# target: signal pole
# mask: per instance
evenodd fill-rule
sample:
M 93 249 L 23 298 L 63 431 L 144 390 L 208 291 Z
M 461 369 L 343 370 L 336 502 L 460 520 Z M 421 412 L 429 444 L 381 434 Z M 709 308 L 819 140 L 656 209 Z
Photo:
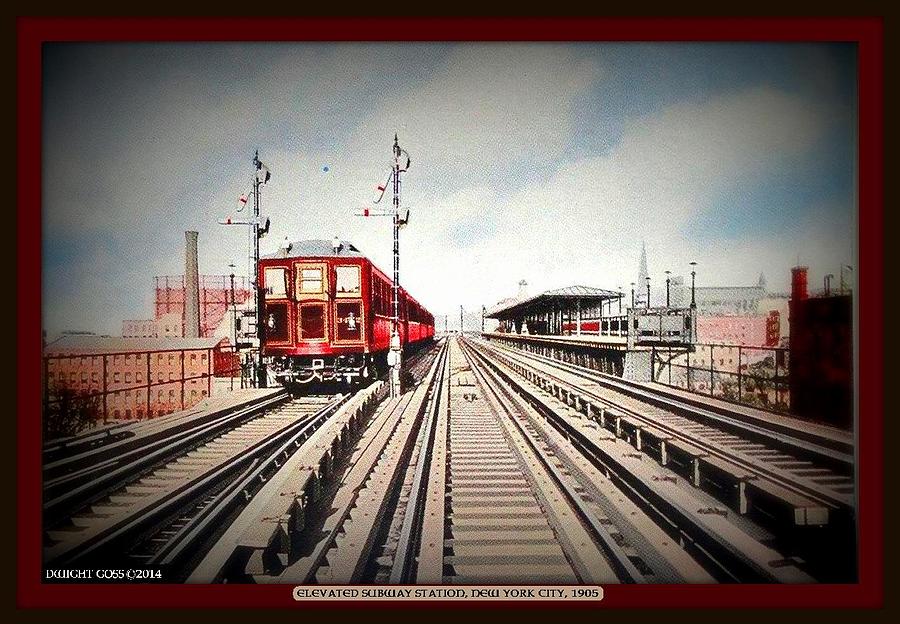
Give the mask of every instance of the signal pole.
M 251 226 L 251 233 L 253 244 L 252 284 L 254 296 L 254 308 L 256 312 L 256 324 L 258 345 L 257 388 L 267 388 L 267 378 L 265 366 L 262 355 L 262 348 L 264 343 L 265 333 L 263 298 L 259 282 L 259 248 L 260 230 L 259 226 L 260 182 L 259 176 L 263 166 L 258 157 L 258 150 L 256 150 L 253 161 L 255 170 L 253 186 L 254 190 L 254 216 Z
M 391 367 L 390 384 L 390 391 L 391 397 L 399 397 L 401 388 L 400 379 L 402 363 L 402 353 L 399 322 L 399 229 L 401 224 L 400 213 L 400 173 L 406 171 L 410 163 L 407 153 L 406 167 L 401 169 L 400 161 L 401 155 L 406 152 L 400 148 L 396 133 L 393 148 L 394 161 L 393 168 L 393 298 L 392 329 L 388 362 Z

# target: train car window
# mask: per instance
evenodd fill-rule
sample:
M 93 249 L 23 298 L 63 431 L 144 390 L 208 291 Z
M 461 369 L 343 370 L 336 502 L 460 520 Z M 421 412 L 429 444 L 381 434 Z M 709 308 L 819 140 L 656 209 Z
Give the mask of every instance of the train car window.
M 345 265 L 335 267 L 336 275 L 336 296 L 340 297 L 345 296 L 359 296 L 361 287 L 360 272 L 360 267 L 355 265 Z
M 340 302 L 336 304 L 336 328 L 337 340 L 342 341 L 357 341 L 361 339 L 362 334 L 361 311 L 361 306 L 360 302 Z
M 319 294 L 323 292 L 323 279 L 321 266 L 313 268 L 303 268 L 297 273 L 298 293 L 303 294 Z
M 286 270 L 282 267 L 266 267 L 264 274 L 264 285 L 266 289 L 266 296 L 272 298 L 287 298 L 287 292 Z
M 267 342 L 289 342 L 288 312 L 288 307 L 286 303 L 268 304 L 267 302 L 265 310 L 265 334 Z
M 322 304 L 307 304 L 300 307 L 299 330 L 301 340 L 320 339 L 325 338 L 325 306 Z

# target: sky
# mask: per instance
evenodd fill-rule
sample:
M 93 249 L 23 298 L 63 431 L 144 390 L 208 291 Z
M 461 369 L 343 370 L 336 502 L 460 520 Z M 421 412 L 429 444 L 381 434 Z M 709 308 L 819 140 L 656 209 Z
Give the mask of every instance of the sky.
M 665 270 L 685 275 L 696 260 L 698 285 L 752 285 L 763 271 L 771 291 L 788 292 L 792 265 L 809 265 L 812 287 L 843 264 L 856 265 L 856 49 L 852 44 L 583 44 L 275 44 L 56 43 L 44 45 L 42 166 L 43 322 L 48 334 L 73 329 L 119 336 L 122 320 L 153 317 L 152 276 L 184 273 L 184 230 L 199 231 L 199 266 L 203 274 L 247 273 L 247 228 L 217 224 L 225 216 L 240 217 L 238 197 L 250 189 L 254 149 L 273 174 L 261 194 L 261 214 L 271 219 L 270 234 L 261 241 L 262 253 L 274 252 L 284 239 L 349 239 L 384 270 L 392 266 L 390 219 L 354 217 L 363 207 L 375 207 L 376 188 L 387 176 L 395 132 L 413 162 L 402 178 L 402 205 L 411 209 L 410 223 L 401 232 L 401 284 L 436 315 L 480 308 L 516 294 L 519 280 L 527 279 L 529 293 L 576 284 L 615 289 L 636 281 L 641 245 L 646 244 L 650 276 L 662 282 Z

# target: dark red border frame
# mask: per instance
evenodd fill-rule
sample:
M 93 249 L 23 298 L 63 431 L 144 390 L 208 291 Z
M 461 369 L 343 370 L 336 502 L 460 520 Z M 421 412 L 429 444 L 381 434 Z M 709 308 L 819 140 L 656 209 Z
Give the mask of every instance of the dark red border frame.
M 19 607 L 310 607 L 310 603 L 294 603 L 289 586 L 137 585 L 41 585 L 40 467 L 41 239 L 41 44 L 50 41 L 272 41 L 645 41 L 842 41 L 858 43 L 859 95 L 859 415 L 859 483 L 860 575 L 858 584 L 783 586 L 755 585 L 606 586 L 605 599 L 594 607 L 809 607 L 813 608 L 876 607 L 883 605 L 883 344 L 883 24 L 881 18 L 691 18 L 535 19 L 465 18 L 441 19 L 223 18 L 18 18 L 17 23 L 18 276 L 17 493 L 18 512 L 17 599 Z M 466 603 L 449 601 L 429 603 L 362 602 L 338 605 L 369 608 L 421 605 L 439 607 L 507 607 L 520 602 Z M 552 603 L 554 608 L 580 606 L 576 603 Z

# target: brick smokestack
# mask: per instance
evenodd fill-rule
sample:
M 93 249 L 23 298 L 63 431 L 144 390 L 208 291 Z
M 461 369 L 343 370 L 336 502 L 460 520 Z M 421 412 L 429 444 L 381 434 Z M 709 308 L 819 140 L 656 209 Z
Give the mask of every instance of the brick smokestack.
M 792 281 L 791 300 L 804 300 L 808 298 L 807 278 L 808 267 L 804 266 L 796 266 L 791 269 L 792 273 Z
M 198 263 L 198 231 L 186 231 L 185 280 L 185 295 L 184 338 L 200 338 L 199 284 Z

